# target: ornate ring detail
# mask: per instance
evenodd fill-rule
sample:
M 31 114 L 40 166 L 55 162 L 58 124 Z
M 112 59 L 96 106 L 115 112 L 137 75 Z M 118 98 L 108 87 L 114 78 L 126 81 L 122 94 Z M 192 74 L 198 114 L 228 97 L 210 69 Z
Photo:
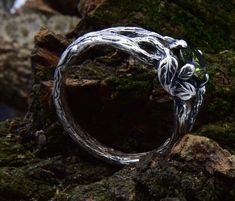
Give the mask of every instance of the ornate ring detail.
M 191 49 L 184 40 L 179 40 L 166 36 L 162 36 L 154 32 L 148 31 L 144 29 L 135 27 L 116 27 L 95 32 L 91 32 L 80 37 L 71 44 L 63 53 L 54 74 L 54 78 L 53 97 L 57 114 L 64 128 L 69 134 L 82 148 L 86 150 L 94 156 L 109 162 L 119 164 L 126 164 L 138 162 L 142 156 L 146 155 L 147 153 L 126 154 L 112 149 L 105 146 L 100 143 L 95 139 L 81 129 L 79 125 L 75 122 L 68 108 L 63 96 L 64 92 L 64 83 L 71 58 L 80 54 L 90 48 L 97 45 L 108 45 L 126 52 L 145 63 L 153 66 L 157 69 L 158 77 L 161 85 L 170 95 L 174 97 L 174 131 L 169 139 L 161 146 L 156 150 L 160 154 L 167 153 L 172 147 L 177 140 L 192 129 L 196 116 L 202 103 L 205 92 L 205 85 L 209 78 L 202 61 L 202 51 Z

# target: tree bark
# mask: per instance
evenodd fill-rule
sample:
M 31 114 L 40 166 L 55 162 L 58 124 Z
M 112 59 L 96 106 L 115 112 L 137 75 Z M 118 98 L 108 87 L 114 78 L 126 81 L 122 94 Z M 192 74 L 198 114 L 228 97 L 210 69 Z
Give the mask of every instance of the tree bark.
M 22 118 L 0 123 L 0 197 L 5 200 L 121 200 L 152 200 L 173 201 L 197 200 L 201 201 L 220 200 L 235 200 L 235 159 L 234 155 L 235 151 L 235 63 L 233 19 L 228 13 L 227 6 L 233 9 L 232 3 L 218 3 L 220 6 L 206 2 L 170 1 L 135 1 L 115 1 L 109 0 L 99 5 L 95 11 L 87 14 L 72 32 L 68 34 L 57 34 L 43 28 L 35 37 L 35 47 L 31 56 L 32 68 L 34 80 L 32 85 L 31 102 L 27 118 Z M 207 65 L 207 70 L 210 76 L 204 103 L 201 109 L 192 134 L 187 135 L 174 147 L 166 158 L 161 158 L 153 151 L 138 164 L 124 167 L 115 167 L 96 159 L 84 152 L 75 144 L 62 127 L 56 115 L 51 95 L 53 83 L 53 75 L 61 54 L 69 44 L 82 34 L 113 25 L 136 25 L 145 27 L 163 34 L 179 38 L 184 37 L 194 44 L 202 48 Z M 104 48 L 96 47 L 72 61 L 66 85 L 67 99 L 75 119 L 80 123 L 81 127 L 100 141 L 114 148 L 127 152 L 151 150 L 157 146 L 170 134 L 172 113 L 172 100 L 164 91 L 156 80 L 156 71 L 140 63 L 126 54 L 111 48 Z M 11 45 L 5 45 L 2 51 L 8 53 Z

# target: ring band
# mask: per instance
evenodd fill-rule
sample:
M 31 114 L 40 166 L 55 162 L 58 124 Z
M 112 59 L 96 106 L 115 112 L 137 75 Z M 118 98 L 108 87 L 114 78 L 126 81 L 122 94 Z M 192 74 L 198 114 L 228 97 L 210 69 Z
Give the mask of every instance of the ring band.
M 205 92 L 205 85 L 208 81 L 209 77 L 202 62 L 202 54 L 200 50 L 192 50 L 184 40 L 179 40 L 140 28 L 134 27 L 115 27 L 99 31 L 91 32 L 86 34 L 76 39 L 63 53 L 54 74 L 53 98 L 57 114 L 65 130 L 79 146 L 94 156 L 110 163 L 119 164 L 126 164 L 135 163 L 139 161 L 141 157 L 145 156 L 149 152 L 137 153 L 124 153 L 108 147 L 102 144 L 83 130 L 74 119 L 70 111 L 64 96 L 65 90 L 65 82 L 70 61 L 73 57 L 78 56 L 90 48 L 99 45 L 105 45 L 114 47 L 129 54 L 143 62 L 156 68 L 160 84 L 169 95 L 173 96 L 174 102 L 174 126 L 172 134 L 161 146 L 156 149 L 157 153 L 162 154 L 166 154 L 181 137 L 192 129 L 196 116 L 202 103 Z

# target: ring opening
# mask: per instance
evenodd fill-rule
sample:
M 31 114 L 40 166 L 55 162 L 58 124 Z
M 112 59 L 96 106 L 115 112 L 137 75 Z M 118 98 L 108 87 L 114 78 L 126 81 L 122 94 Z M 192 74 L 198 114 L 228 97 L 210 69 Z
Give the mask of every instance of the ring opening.
M 69 65 L 67 74 L 65 92 L 66 92 L 65 99 L 75 121 L 80 127 L 94 138 L 106 146 L 127 153 L 132 153 L 145 152 L 157 148 L 161 145 L 172 135 L 173 129 L 173 102 L 172 98 L 160 85 L 157 79 L 157 73 L 154 68 L 146 65 L 124 52 L 107 46 L 97 46 L 90 49 L 84 53 L 72 59 Z

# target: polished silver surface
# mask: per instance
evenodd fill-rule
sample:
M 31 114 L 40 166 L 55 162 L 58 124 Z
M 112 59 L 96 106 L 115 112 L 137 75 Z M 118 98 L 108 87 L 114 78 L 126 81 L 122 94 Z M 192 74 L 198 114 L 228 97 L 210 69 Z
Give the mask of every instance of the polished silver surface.
M 171 138 L 167 139 L 165 143 L 155 150 L 160 154 L 166 154 L 181 137 L 192 129 L 196 116 L 202 103 L 205 92 L 205 85 L 208 80 L 208 75 L 201 61 L 202 57 L 201 51 L 190 49 L 184 40 L 179 40 L 166 36 L 162 36 L 156 33 L 137 27 L 116 27 L 94 32 L 91 32 L 80 37 L 71 44 L 67 48 L 62 55 L 55 71 L 54 78 L 53 97 L 57 114 L 64 128 L 77 144 L 94 156 L 102 159 L 108 162 L 118 164 L 127 164 L 139 162 L 140 158 L 149 152 L 129 154 L 121 152 L 105 146 L 99 142 L 83 130 L 74 119 L 70 111 L 64 96 L 64 84 L 66 76 L 71 58 L 79 55 L 90 48 L 99 45 L 108 45 L 126 52 L 143 62 L 152 66 L 157 69 L 158 79 L 161 85 L 170 95 L 174 97 L 174 108 L 173 112 L 174 118 L 174 129 Z

